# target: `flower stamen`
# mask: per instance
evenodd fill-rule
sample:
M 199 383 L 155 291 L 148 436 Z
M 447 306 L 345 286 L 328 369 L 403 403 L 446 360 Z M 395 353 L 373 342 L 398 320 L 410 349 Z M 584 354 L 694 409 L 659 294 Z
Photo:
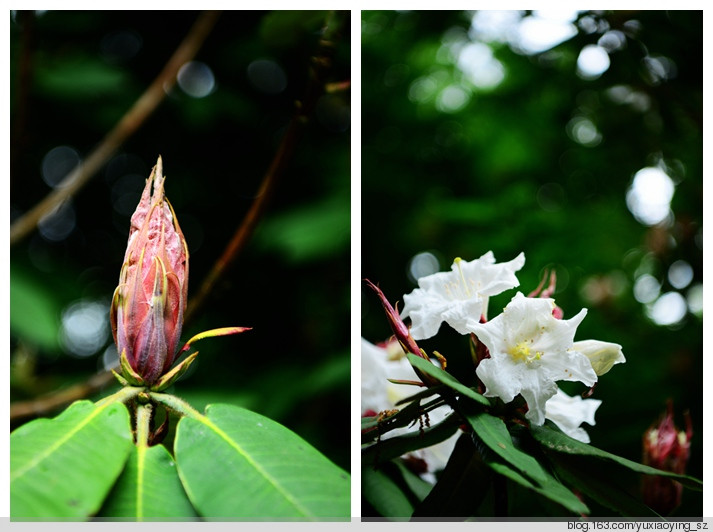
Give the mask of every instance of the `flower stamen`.
M 540 360 L 544 352 L 538 351 L 532 352 L 527 341 L 522 341 L 509 349 L 509 353 L 515 360 L 519 361 L 523 361 L 528 364 L 536 360 Z
M 460 264 L 462 260 L 459 256 L 454 259 L 454 264 L 457 266 L 462 284 L 464 288 L 465 293 L 467 297 L 471 297 L 471 293 L 469 289 L 467 280 L 466 280 L 464 275 Z

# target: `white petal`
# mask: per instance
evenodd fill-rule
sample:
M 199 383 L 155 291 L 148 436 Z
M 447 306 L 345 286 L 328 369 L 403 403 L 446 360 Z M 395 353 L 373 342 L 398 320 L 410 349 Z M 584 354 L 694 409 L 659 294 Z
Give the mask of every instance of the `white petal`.
M 592 399 L 583 399 L 579 396 L 571 397 L 559 389 L 557 394 L 550 399 L 546 405 L 546 417 L 556 423 L 563 432 L 573 438 L 588 444 L 591 440 L 585 430 L 579 426 L 584 422 L 590 425 L 595 425 L 594 415 L 597 409 L 601 404 L 602 400 Z
M 613 365 L 626 361 L 622 351 L 622 346 L 618 344 L 594 340 L 586 340 L 573 343 L 573 349 L 587 356 L 596 374 L 600 376 L 608 372 Z
M 409 317 L 411 321 L 411 335 L 417 340 L 430 338 L 437 333 L 441 323 L 445 322 L 462 334 L 469 334 L 466 325 L 469 319 L 478 321 L 481 315 L 487 312 L 488 296 L 495 295 L 519 284 L 514 272 L 522 267 L 524 260 L 523 254 L 506 263 L 496 264 L 492 252 L 488 252 L 478 259 L 468 262 L 458 259 L 452 264 L 450 272 L 441 272 L 418 279 L 419 288 L 404 296 L 404 308 L 401 314 L 403 318 Z

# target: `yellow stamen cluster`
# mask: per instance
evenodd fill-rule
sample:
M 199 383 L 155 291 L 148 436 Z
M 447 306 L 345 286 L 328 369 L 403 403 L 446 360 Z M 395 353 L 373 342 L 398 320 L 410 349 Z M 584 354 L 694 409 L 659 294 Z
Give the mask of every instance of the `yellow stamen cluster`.
M 523 341 L 517 344 L 509 349 L 509 353 L 515 360 L 519 361 L 523 361 L 529 364 L 535 360 L 539 360 L 543 354 L 541 351 L 536 351 L 533 353 L 530 347 L 529 342 Z

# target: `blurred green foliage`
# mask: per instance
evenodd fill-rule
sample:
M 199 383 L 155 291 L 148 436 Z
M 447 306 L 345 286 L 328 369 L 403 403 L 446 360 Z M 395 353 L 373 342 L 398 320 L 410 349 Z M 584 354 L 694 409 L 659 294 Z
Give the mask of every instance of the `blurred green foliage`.
M 448 270 L 454 257 L 472 260 L 492 249 L 498 261 L 508 261 L 524 250 L 527 263 L 518 274 L 524 294 L 534 289 L 547 269 L 556 269 L 559 278 L 555 297 L 568 319 L 584 307 L 590 309 L 577 334 L 577 339 L 592 338 L 621 344 L 628 361 L 601 378 L 592 397 L 603 399 L 595 427 L 587 428 L 594 446 L 640 462 L 642 434 L 665 409 L 667 398 L 673 399 L 678 427 L 684 428 L 682 411 L 691 411 L 694 432 L 688 474 L 702 478 L 703 423 L 702 318 L 699 293 L 702 282 L 702 13 L 685 11 L 580 12 L 568 23 L 573 35 L 547 51 L 528 53 L 511 38 L 488 37 L 496 22 L 478 28 L 472 22 L 477 12 L 366 12 L 362 13 L 362 276 L 379 285 L 394 304 L 417 285 L 410 271 L 412 257 L 427 251 L 438 259 L 438 270 Z M 662 223 L 650 226 L 639 223 L 627 206 L 627 192 L 637 171 L 646 167 L 662 168 L 675 185 L 670 214 Z M 436 350 L 446 356 L 452 373 L 471 371 L 466 341 L 443 325 L 437 338 L 418 343 L 428 352 Z M 375 344 L 391 334 L 377 297 L 364 286 L 362 293 L 362 336 Z M 657 323 L 652 317 L 657 295 L 675 292 L 691 305 L 670 324 Z M 598 75 L 578 74 L 578 57 L 587 45 L 597 45 L 610 59 L 609 67 Z M 677 515 L 703 515 L 701 494 L 687 491 Z M 520 515 L 539 515 L 538 502 L 527 494 L 512 496 Z M 669 273 L 676 263 L 690 266 L 692 278 L 683 285 Z M 490 318 L 498 313 L 515 293 L 514 289 L 490 300 Z M 634 289 L 648 274 L 655 280 L 653 292 L 635 299 Z M 514 13 L 514 28 L 536 13 Z M 675 311 L 668 299 L 657 308 L 665 314 Z M 627 479 L 629 490 L 638 491 L 637 478 Z M 581 386 L 563 386 L 570 393 L 583 393 Z M 371 507 L 363 502 L 363 515 L 368 515 Z
M 103 367 L 103 353 L 113 345 L 108 328 L 108 305 L 117 282 L 127 240 L 130 217 L 157 156 L 163 156 L 167 192 L 186 237 L 191 255 L 189 301 L 247 213 L 309 79 L 311 58 L 317 51 L 326 11 L 236 12 L 224 12 L 194 59 L 202 76 L 171 88 L 162 104 L 58 217 L 11 249 L 11 400 L 26 400 L 82 381 Z M 197 365 L 172 391 L 199 406 L 221 401 L 251 408 L 291 428 L 346 470 L 350 468 L 348 407 L 350 402 L 349 321 L 349 230 L 350 164 L 349 91 L 322 96 L 254 236 L 195 319 L 184 330 L 184 340 L 205 329 L 233 325 L 253 327 L 240 336 L 200 342 Z M 11 219 L 15 219 L 50 192 L 52 179 L 58 179 L 97 145 L 161 71 L 200 13 L 189 11 L 11 12 Z M 89 335 L 83 358 L 71 354 L 79 348 L 66 339 L 67 309 L 76 301 L 97 302 L 106 308 L 106 314 L 84 316 L 77 327 Z M 328 82 L 348 82 L 350 75 L 350 31 L 348 15 L 343 12 Z

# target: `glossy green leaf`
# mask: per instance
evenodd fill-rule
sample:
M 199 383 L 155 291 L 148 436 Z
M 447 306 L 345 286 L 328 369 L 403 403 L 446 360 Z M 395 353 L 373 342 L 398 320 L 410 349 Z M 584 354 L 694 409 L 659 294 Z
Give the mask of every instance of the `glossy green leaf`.
M 504 422 L 499 418 L 486 413 L 475 413 L 467 416 L 467 421 L 484 444 L 514 468 L 536 482 L 541 484 L 547 481 L 544 470 L 533 457 L 521 451 L 514 446 L 512 439 Z
M 579 491 L 585 496 L 623 516 L 636 517 L 657 517 L 658 515 L 641 501 L 621 487 L 622 476 L 615 463 L 604 463 L 591 457 L 550 452 L 548 455 L 558 476 L 566 483 Z M 638 492 L 639 486 L 638 482 L 633 483 Z
M 426 498 L 414 511 L 414 517 L 468 517 L 474 515 L 490 488 L 492 472 L 483 461 L 469 435 L 461 434 L 447 463 L 437 482 Z
M 565 486 L 548 473 L 545 473 L 545 481 L 539 484 L 535 484 L 529 479 L 514 469 L 509 465 L 495 460 L 489 459 L 485 461 L 496 472 L 517 483 L 555 502 L 560 504 L 568 510 L 576 514 L 589 514 L 589 508 L 573 493 Z
M 559 452 L 568 454 L 592 456 L 614 462 L 633 471 L 644 474 L 664 476 L 674 478 L 689 489 L 702 490 L 702 481 L 695 478 L 653 468 L 627 459 L 602 450 L 574 439 L 563 433 L 548 421 L 545 425 L 537 427 L 531 427 L 531 432 L 534 438 L 548 449 Z
M 482 395 L 469 388 L 461 383 L 451 375 L 445 371 L 435 366 L 424 359 L 408 353 L 407 357 L 410 363 L 421 371 L 438 380 L 438 381 L 468 397 L 486 406 L 490 406 L 489 400 Z
M 175 443 L 175 453 L 180 478 L 188 496 L 201 516 L 208 519 L 254 520 L 344 520 L 350 517 L 350 477 L 302 439 L 285 427 L 267 418 L 235 406 L 218 404 L 207 406 L 206 416 L 183 417 L 179 423 Z
M 101 517 L 115 517 L 140 521 L 170 520 L 195 518 L 196 514 L 184 491 L 177 473 L 176 465 L 168 451 L 162 444 L 151 447 L 134 446 L 125 467 L 114 488 L 111 492 L 101 512 Z
M 416 429 L 410 433 L 383 439 L 363 449 L 362 454 L 362 462 L 373 464 L 385 462 L 412 451 L 437 444 L 451 437 L 458 429 L 458 422 L 460 418 L 454 414 L 439 423 L 422 430 Z
M 10 434 L 10 514 L 14 520 L 84 519 L 97 512 L 122 469 L 132 446 L 132 439 L 128 412 L 124 404 L 113 402 L 95 404 L 89 401 L 77 401 L 56 418 L 35 420 L 20 427 Z
M 374 508 L 379 514 L 387 519 L 401 521 L 408 519 L 412 514 L 414 505 L 402 488 L 391 475 L 387 474 L 386 470 L 397 477 L 398 471 L 389 463 L 382 469 L 375 469 L 368 465 L 363 465 L 361 474 L 362 490 L 362 495 Z

